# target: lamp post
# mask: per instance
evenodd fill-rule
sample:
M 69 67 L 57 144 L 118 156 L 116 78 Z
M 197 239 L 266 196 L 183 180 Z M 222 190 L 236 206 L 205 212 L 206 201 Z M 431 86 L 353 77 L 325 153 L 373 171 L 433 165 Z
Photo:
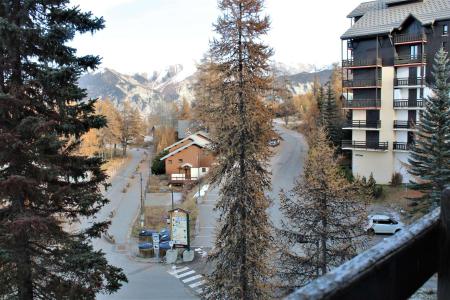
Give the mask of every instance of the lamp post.
M 138 173 L 140 174 L 140 195 L 141 211 L 140 224 L 142 229 L 144 226 L 144 222 L 145 218 L 144 213 L 144 207 L 143 192 L 142 190 L 143 186 L 143 182 L 142 173 Z
M 171 201 L 172 211 L 174 208 L 174 199 L 173 188 L 172 184 L 169 185 L 171 189 Z

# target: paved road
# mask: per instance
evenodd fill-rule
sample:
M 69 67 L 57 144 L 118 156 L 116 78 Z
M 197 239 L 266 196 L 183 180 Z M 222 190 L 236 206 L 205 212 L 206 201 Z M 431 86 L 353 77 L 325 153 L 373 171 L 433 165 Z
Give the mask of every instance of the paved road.
M 131 161 L 119 171 L 112 181 L 112 185 L 105 194 L 110 201 L 96 216 L 98 221 L 106 220 L 112 211 L 116 212 L 112 219 L 112 223 L 108 231 L 116 239 L 116 244 L 111 244 L 104 239 L 96 239 L 92 241 L 95 249 L 101 250 L 105 253 L 109 263 L 123 269 L 128 278 L 129 283 L 124 285 L 118 293 L 111 295 L 98 295 L 97 299 L 128 299 L 132 300 L 145 299 L 166 299 L 170 300 L 181 299 L 197 299 L 190 290 L 185 287 L 181 282 L 168 273 L 169 267 L 160 264 L 141 262 L 135 260 L 130 254 L 134 245 L 129 245 L 129 236 L 132 223 L 139 212 L 140 204 L 140 175 L 136 173 L 136 169 L 143 174 L 143 183 L 147 181 L 149 169 L 148 168 L 148 159 L 141 163 L 145 157 L 144 150 L 130 149 Z M 128 182 L 130 185 L 125 194 L 121 192 Z M 83 220 L 80 226 L 85 227 L 88 220 Z

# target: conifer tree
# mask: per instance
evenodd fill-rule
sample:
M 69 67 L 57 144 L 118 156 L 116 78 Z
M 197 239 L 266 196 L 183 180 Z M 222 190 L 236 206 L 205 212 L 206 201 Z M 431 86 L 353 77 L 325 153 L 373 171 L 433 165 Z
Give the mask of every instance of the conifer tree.
M 415 144 L 412 148 L 409 161 L 410 166 L 409 173 L 413 175 L 412 184 L 412 188 L 423 193 L 423 198 L 425 206 L 440 204 L 441 193 L 450 182 L 450 83 L 449 85 L 450 70 L 448 54 L 442 47 L 435 55 L 432 75 L 433 74 L 434 82 L 432 86 L 433 95 L 425 99 L 424 110 L 419 124 Z
M 209 258 L 214 270 L 208 277 L 208 282 L 204 297 L 208 299 L 268 299 L 270 295 L 268 290 L 269 272 L 268 268 L 270 243 L 270 229 L 267 211 L 269 203 L 265 193 L 270 187 L 270 178 L 267 169 L 267 163 L 270 153 L 267 143 L 272 135 L 271 116 L 268 109 L 262 101 L 271 86 L 269 59 L 273 51 L 261 42 L 261 37 L 269 31 L 269 18 L 261 16 L 263 7 L 263 0 L 220 0 L 219 5 L 222 15 L 214 26 L 219 38 L 212 42 L 210 51 L 213 63 L 218 69 L 218 78 L 213 95 L 219 95 L 219 105 L 211 108 L 217 122 L 216 133 L 214 139 L 214 148 L 218 153 L 218 164 L 212 175 L 212 181 L 220 187 L 220 196 L 216 207 L 220 214 L 220 219 L 214 251 Z
M 89 239 L 97 237 L 107 228 L 108 223 L 97 223 L 76 233 L 64 231 L 65 223 L 78 221 L 79 217 L 92 217 L 109 201 L 101 194 L 100 185 L 106 184 L 106 176 L 101 167 L 103 161 L 98 157 L 78 156 L 76 152 L 81 136 L 93 128 L 99 129 L 105 125 L 105 118 L 95 115 L 94 101 L 83 101 L 87 93 L 78 87 L 77 82 L 81 74 L 96 68 L 100 61 L 98 56 L 76 57 L 76 51 L 66 44 L 78 33 L 94 32 L 103 28 L 103 19 L 70 7 L 67 0 L 42 0 L 38 1 L 4 0 L 0 2 L 0 225 L 0 299 L 94 299 L 97 293 L 111 293 L 118 290 L 126 278 L 121 270 L 108 264 L 102 251 L 94 251 Z
M 304 173 L 298 180 L 290 194 L 281 193 L 281 210 L 284 215 L 279 243 L 281 246 L 279 276 L 287 284 L 284 288 L 290 290 L 305 285 L 310 281 L 325 274 L 330 270 L 355 256 L 358 250 L 366 246 L 364 226 L 367 220 L 364 191 L 359 184 L 349 182 L 342 173 L 335 157 L 335 148 L 331 146 L 324 129 L 320 128 L 316 135 L 305 162 Z
M 330 140 L 336 148 L 341 144 L 342 130 L 341 113 L 336 103 L 336 99 L 331 84 L 327 82 L 325 93 L 324 101 L 321 107 L 322 123 L 327 133 Z

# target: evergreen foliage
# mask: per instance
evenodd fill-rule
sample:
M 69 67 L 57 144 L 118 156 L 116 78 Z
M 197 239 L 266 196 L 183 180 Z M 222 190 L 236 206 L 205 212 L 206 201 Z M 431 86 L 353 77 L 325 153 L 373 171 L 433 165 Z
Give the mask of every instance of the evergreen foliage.
M 315 138 L 316 142 L 311 146 L 305 163 L 304 174 L 298 180 L 290 194 L 281 193 L 281 210 L 283 214 L 280 246 L 281 244 L 279 274 L 281 281 L 287 283 L 286 289 L 290 290 L 302 286 L 355 256 L 358 250 L 365 247 L 366 241 L 364 226 L 367 222 L 366 201 L 365 192 L 357 182 L 353 183 L 349 182 L 342 173 L 335 156 L 335 149 L 331 146 L 324 130 L 320 128 Z
M 67 0 L 2 0 L 0 4 L 0 262 L 0 299 L 94 299 L 97 293 L 111 293 L 118 290 L 126 279 L 121 270 L 108 264 L 103 253 L 93 249 L 89 239 L 98 237 L 107 229 L 108 223 L 95 223 L 77 233 L 69 232 L 63 229 L 69 224 L 94 215 L 109 201 L 101 194 L 100 185 L 106 185 L 106 176 L 101 167 L 103 162 L 101 158 L 76 155 L 81 136 L 93 128 L 99 129 L 105 126 L 105 117 L 95 115 L 94 101 L 83 101 L 87 93 L 78 87 L 77 80 L 81 74 L 96 68 L 101 60 L 95 56 L 76 57 L 76 50 L 66 45 L 77 34 L 92 33 L 103 28 L 103 19 L 70 7 Z
M 435 206 L 440 203 L 441 195 L 444 189 L 450 182 L 450 83 L 449 85 L 450 71 L 448 53 L 441 48 L 434 57 L 433 73 L 434 81 L 432 88 L 433 94 L 425 100 L 425 108 L 421 118 L 420 123 L 417 127 L 418 131 L 415 142 L 412 149 L 409 161 L 410 165 L 409 173 L 413 176 L 412 182 L 412 189 L 423 192 L 422 202 L 425 207 Z
M 262 36 L 269 31 L 269 19 L 261 16 L 263 0 L 221 0 L 218 5 L 223 14 L 214 26 L 219 38 L 212 42 L 211 49 L 212 66 L 216 68 L 216 77 L 211 84 L 215 91 L 208 94 L 220 96 L 208 109 L 217 123 L 214 136 L 214 148 L 218 153 L 218 166 L 213 170 L 212 181 L 220 187 L 220 196 L 216 207 L 220 214 L 220 220 L 214 250 L 208 257 L 214 269 L 208 277 L 207 287 L 203 294 L 206 299 L 270 299 L 269 283 L 270 271 L 268 266 L 270 245 L 270 227 L 267 212 L 269 201 L 264 193 L 270 188 L 270 178 L 267 168 L 270 151 L 267 145 L 268 140 L 273 136 L 270 112 L 262 101 L 272 85 L 268 60 L 273 51 L 261 42 Z
M 335 147 L 337 147 L 341 144 L 342 134 L 342 130 L 341 113 L 336 103 L 336 97 L 333 91 L 332 87 L 330 83 L 328 83 L 325 90 L 325 94 L 322 105 L 320 106 L 321 112 L 322 125 L 325 129 L 331 142 L 332 142 Z
M 160 160 L 160 159 L 165 156 L 170 152 L 166 150 L 161 152 L 157 155 L 154 158 L 152 162 L 152 168 L 151 166 L 152 174 L 157 175 L 165 174 L 165 162 Z

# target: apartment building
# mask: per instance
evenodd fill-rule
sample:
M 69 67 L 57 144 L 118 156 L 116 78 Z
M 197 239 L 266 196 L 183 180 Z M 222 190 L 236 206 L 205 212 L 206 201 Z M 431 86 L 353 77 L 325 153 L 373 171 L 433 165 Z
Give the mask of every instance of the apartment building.
M 431 94 L 433 56 L 442 47 L 449 50 L 450 0 L 377 0 L 362 3 L 347 16 L 351 21 L 351 27 L 341 36 L 344 98 L 344 109 L 348 110 L 348 119 L 343 128 L 351 131 L 352 140 L 342 140 L 342 149 L 352 151 L 352 169 L 355 176 L 369 176 L 372 172 L 377 182 L 383 184 L 389 183 L 392 173 L 402 173 L 404 182 L 409 182 L 410 177 L 407 171 L 407 165 L 410 147 L 414 143 L 415 129 L 419 122 L 425 98 Z

